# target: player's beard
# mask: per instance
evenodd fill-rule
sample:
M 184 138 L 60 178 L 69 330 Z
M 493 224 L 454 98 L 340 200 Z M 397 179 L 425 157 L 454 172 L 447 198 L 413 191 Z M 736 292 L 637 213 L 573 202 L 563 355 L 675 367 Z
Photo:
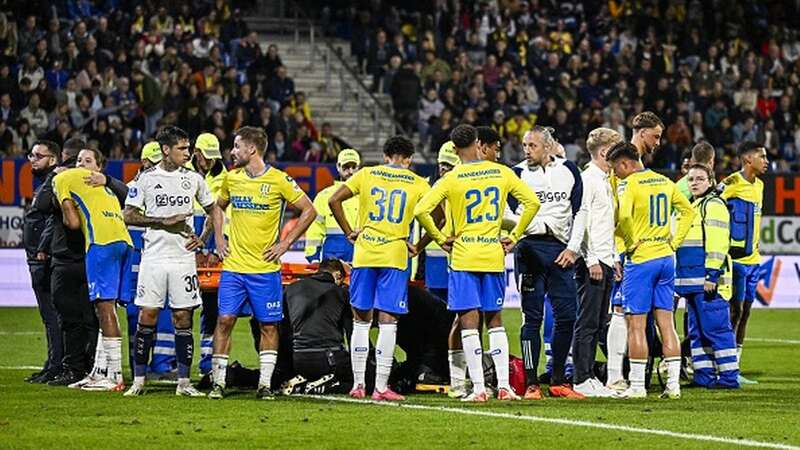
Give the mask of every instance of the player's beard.
M 232 156 L 233 163 L 236 168 L 240 168 L 244 167 L 248 164 L 249 160 L 244 160 L 240 157 L 233 155 Z

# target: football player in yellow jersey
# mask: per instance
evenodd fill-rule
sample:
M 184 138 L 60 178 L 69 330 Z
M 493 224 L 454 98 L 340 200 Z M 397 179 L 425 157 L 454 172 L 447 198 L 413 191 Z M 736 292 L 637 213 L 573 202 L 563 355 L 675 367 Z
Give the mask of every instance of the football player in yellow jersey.
M 354 244 L 353 266 L 350 294 L 354 317 L 353 330 L 350 345 L 354 384 L 349 396 L 356 398 L 365 398 L 365 373 L 369 342 L 369 333 L 374 309 L 378 310 L 379 333 L 376 348 L 376 377 L 372 399 L 396 401 L 405 399 L 387 386 L 394 353 L 397 329 L 397 316 L 408 312 L 407 293 L 409 252 L 416 255 L 416 249 L 408 243 L 414 207 L 430 187 L 426 181 L 409 170 L 415 145 L 406 137 L 396 136 L 387 140 L 384 146 L 384 159 L 386 164 L 362 169 L 352 177 L 331 196 L 329 205 L 336 220 L 344 233 Z M 356 196 L 359 201 L 359 223 L 351 224 L 344 213 L 343 202 Z
M 618 228 L 624 240 L 627 259 L 622 287 L 622 301 L 628 324 L 628 350 L 631 368 L 629 378 L 632 385 L 620 395 L 624 398 L 646 398 L 645 381 L 645 369 L 649 354 L 645 330 L 648 314 L 652 311 L 663 342 L 663 351 L 668 370 L 667 386 L 662 398 L 679 398 L 680 348 L 673 320 L 673 301 L 675 268 L 674 257 L 676 248 L 681 244 L 689 230 L 695 213 L 689 202 L 680 192 L 672 181 L 660 174 L 644 169 L 635 146 L 625 142 L 616 144 L 609 152 L 607 158 L 615 173 L 624 183 L 619 199 Z M 679 215 L 678 226 L 674 238 L 671 234 L 670 223 L 673 208 Z
M 319 262 L 325 259 L 333 258 L 350 263 L 353 259 L 353 245 L 342 232 L 331 212 L 327 202 L 333 193 L 337 191 L 341 185 L 352 177 L 360 169 L 361 161 L 359 153 L 353 149 L 344 149 L 337 156 L 337 170 L 339 174 L 339 180 L 332 185 L 318 192 L 314 200 L 314 206 L 318 213 L 317 217 L 310 227 L 306 234 L 305 249 L 305 255 L 309 262 Z M 343 204 L 348 221 L 356 224 L 358 217 L 358 199 L 352 198 Z
M 85 265 L 89 291 L 89 300 L 94 303 L 100 323 L 102 334 L 101 343 L 107 359 L 107 376 L 93 384 L 93 390 L 121 391 L 125 388 L 121 370 L 121 336 L 115 307 L 116 301 L 122 298 L 125 290 L 124 277 L 132 255 L 132 242 L 123 218 L 119 199 L 105 186 L 97 186 L 86 182 L 93 172 L 101 170 L 103 157 L 99 150 L 85 149 L 78 153 L 77 168 L 64 171 L 53 178 L 53 188 L 62 210 L 65 226 L 70 229 L 83 231 L 86 243 Z
M 756 297 L 756 289 L 758 282 L 761 258 L 759 250 L 760 225 L 764 185 L 759 177 L 767 172 L 769 165 L 766 150 L 763 145 L 748 141 L 742 143 L 739 148 L 739 154 L 743 169 L 723 179 L 721 197 L 727 201 L 729 207 L 740 220 L 731 220 L 731 254 L 733 258 L 733 296 L 730 305 L 732 326 L 736 333 L 737 351 L 740 360 L 748 320 L 753 302 Z M 739 384 L 755 384 L 756 382 L 739 375 Z
M 447 394 L 451 398 L 462 398 L 467 396 L 466 385 L 466 361 L 461 340 L 461 328 L 459 318 L 455 317 L 448 338 L 448 360 L 450 371 L 450 387 Z M 480 126 L 476 128 L 478 136 L 478 151 L 479 159 L 494 162 L 498 162 L 501 145 L 501 139 L 497 132 L 491 127 Z M 439 157 L 440 178 L 461 161 L 455 151 L 455 146 L 452 141 L 448 141 L 440 150 Z M 452 216 L 448 205 L 445 209 L 446 218 Z M 449 228 L 445 228 L 441 231 L 446 234 L 450 234 Z M 443 299 L 447 300 L 447 289 L 442 290 L 445 294 Z M 426 287 L 427 283 L 428 271 L 426 267 Z M 443 165 L 446 170 L 442 171 Z M 426 259 L 428 254 L 426 249 Z M 509 391 L 512 395 L 514 391 Z
M 618 226 L 615 232 L 615 246 L 620 258 L 614 265 L 614 281 L 611 296 L 612 314 L 607 337 L 607 346 L 609 355 L 607 386 L 619 392 L 624 391 L 628 386 L 623 377 L 623 361 L 627 343 L 627 331 L 622 304 L 621 288 L 623 276 L 623 268 L 625 263 L 624 242 L 618 231 Z M 652 160 L 652 155 L 658 150 L 662 134 L 665 129 L 663 122 L 657 115 L 649 111 L 645 111 L 636 115 L 632 120 L 633 135 L 631 141 L 636 149 L 640 162 Z M 618 197 L 621 183 L 619 177 L 612 172 L 609 177 L 613 195 L 616 215 L 618 204 Z
M 508 384 L 508 339 L 502 323 L 502 307 L 505 294 L 505 254 L 510 252 L 539 209 L 540 203 L 534 192 L 508 168 L 490 161 L 480 160 L 477 129 L 469 125 L 459 125 L 450 133 L 462 163 L 438 181 L 415 208 L 415 215 L 420 223 L 441 247 L 452 254 L 448 294 L 448 309 L 457 312 L 461 327 L 461 339 L 474 391 L 463 401 L 484 402 L 488 400 L 484 384 L 482 364 L 482 348 L 479 335 L 480 312 L 484 313 L 488 329 L 490 349 L 498 374 L 498 398 L 505 400 L 518 399 Z M 509 193 L 525 206 L 518 222 L 508 237 L 500 237 L 503 213 Z M 450 206 L 453 236 L 446 236 L 436 226 L 430 213 L 446 198 Z
M 254 318 L 260 322 L 260 373 L 257 397 L 261 399 L 272 399 L 271 380 L 277 357 L 278 343 L 278 324 L 282 319 L 281 257 L 298 238 L 304 233 L 316 216 L 312 203 L 292 178 L 283 171 L 265 164 L 263 157 L 267 144 L 266 132 L 260 128 L 245 126 L 236 131 L 231 155 L 235 169 L 226 173 L 216 202 L 223 211 L 230 205 L 231 213 L 228 244 L 218 243 L 218 251 L 224 258 L 219 290 L 219 315 L 213 340 L 212 373 L 213 388 L 208 398 L 217 399 L 223 398 L 230 345 L 230 336 L 239 314 L 246 301 L 250 305 Z M 295 226 L 283 240 L 279 240 L 282 217 L 287 203 L 301 211 Z

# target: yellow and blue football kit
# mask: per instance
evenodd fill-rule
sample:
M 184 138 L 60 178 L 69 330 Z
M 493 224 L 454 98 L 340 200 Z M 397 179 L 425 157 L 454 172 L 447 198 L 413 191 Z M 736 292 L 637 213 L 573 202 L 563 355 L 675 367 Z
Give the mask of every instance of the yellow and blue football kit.
M 376 309 L 397 314 L 407 313 L 408 250 L 406 242 L 410 234 L 414 208 L 430 186 L 425 180 L 407 169 L 393 165 L 381 165 L 362 169 L 350 178 L 345 184 L 358 200 L 358 223 L 354 228 L 361 230 L 354 244 L 353 269 L 351 276 L 351 305 L 358 310 Z
M 93 172 L 83 168 L 73 168 L 56 175 L 53 179 L 54 191 L 60 205 L 65 200 L 71 200 L 76 204 L 81 220 L 81 229 L 86 241 L 86 255 L 85 262 L 90 300 L 118 300 L 129 301 L 130 289 L 126 287 L 127 273 L 132 260 L 132 241 L 124 221 L 120 204 L 118 199 L 106 186 L 90 186 L 84 180 Z
M 729 176 L 722 181 L 722 189 L 721 197 L 726 200 L 731 214 L 730 228 L 731 242 L 731 253 L 734 258 L 733 263 L 733 300 L 753 302 L 756 297 L 756 289 L 759 277 L 759 267 L 761 260 L 759 248 L 760 226 L 762 211 L 764 186 L 763 182 L 757 178 L 751 183 L 745 179 L 741 171 Z
M 448 237 L 437 228 L 430 213 L 445 199 L 450 206 L 450 222 L 455 239 L 453 243 L 448 290 L 448 309 L 456 311 L 479 309 L 486 311 L 497 311 L 502 309 L 505 285 L 505 253 L 500 241 L 502 214 L 505 209 L 508 195 L 514 196 L 524 207 L 519 221 L 508 237 L 514 241 L 519 239 L 539 209 L 540 203 L 534 192 L 509 168 L 487 161 L 477 161 L 459 165 L 440 179 L 417 206 L 415 214 L 421 224 L 437 243 L 443 244 Z
M 623 306 L 626 314 L 645 314 L 655 309 L 673 310 L 673 300 L 675 269 L 674 256 L 675 250 L 683 241 L 690 228 L 695 213 L 691 205 L 671 180 L 661 174 L 645 169 L 628 176 L 620 186 L 618 217 L 619 234 L 624 240 L 627 259 L 622 288 L 622 296 Z M 677 211 L 680 217 L 675 235 L 672 237 L 670 222 L 673 209 Z
M 345 182 L 335 181 L 333 185 L 321 190 L 314 199 L 313 204 L 317 212 L 317 217 L 306 232 L 305 249 L 305 256 L 309 262 L 319 262 L 327 258 L 334 258 L 349 262 L 353 261 L 353 245 L 343 233 L 330 210 L 328 200 Z M 344 201 L 342 205 L 348 222 L 355 226 L 358 222 L 359 200 L 355 197 Z
M 282 292 L 280 263 L 265 260 L 263 254 L 266 249 L 278 242 L 283 214 L 287 203 L 295 203 L 306 195 L 286 172 L 269 166 L 264 173 L 251 178 L 244 169 L 236 169 L 226 173 L 218 197 L 229 202 L 231 218 L 229 229 L 229 256 L 224 260 L 219 289 L 219 315 L 237 315 L 247 301 L 252 309 L 254 317 L 261 322 L 276 322 L 282 320 Z

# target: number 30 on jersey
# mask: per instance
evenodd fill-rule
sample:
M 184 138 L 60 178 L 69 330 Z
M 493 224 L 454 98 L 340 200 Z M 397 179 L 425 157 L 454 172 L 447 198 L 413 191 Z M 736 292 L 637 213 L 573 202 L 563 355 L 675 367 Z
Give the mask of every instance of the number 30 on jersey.
M 375 199 L 375 204 L 378 211 L 370 211 L 368 218 L 372 221 L 377 222 L 385 220 L 393 224 L 399 224 L 403 221 L 403 217 L 406 207 L 407 195 L 406 191 L 399 189 L 392 190 L 387 194 L 386 190 L 377 187 L 373 187 L 370 192 L 371 196 Z

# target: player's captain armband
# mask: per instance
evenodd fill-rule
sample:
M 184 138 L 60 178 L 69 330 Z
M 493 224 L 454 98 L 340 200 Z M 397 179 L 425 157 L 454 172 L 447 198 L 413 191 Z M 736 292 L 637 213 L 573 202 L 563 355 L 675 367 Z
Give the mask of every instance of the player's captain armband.
M 755 205 L 751 202 L 736 198 L 729 198 L 727 202 L 730 215 L 730 243 L 729 254 L 735 259 L 746 257 L 752 254 L 754 250 L 753 246 L 753 242 L 755 222 Z

